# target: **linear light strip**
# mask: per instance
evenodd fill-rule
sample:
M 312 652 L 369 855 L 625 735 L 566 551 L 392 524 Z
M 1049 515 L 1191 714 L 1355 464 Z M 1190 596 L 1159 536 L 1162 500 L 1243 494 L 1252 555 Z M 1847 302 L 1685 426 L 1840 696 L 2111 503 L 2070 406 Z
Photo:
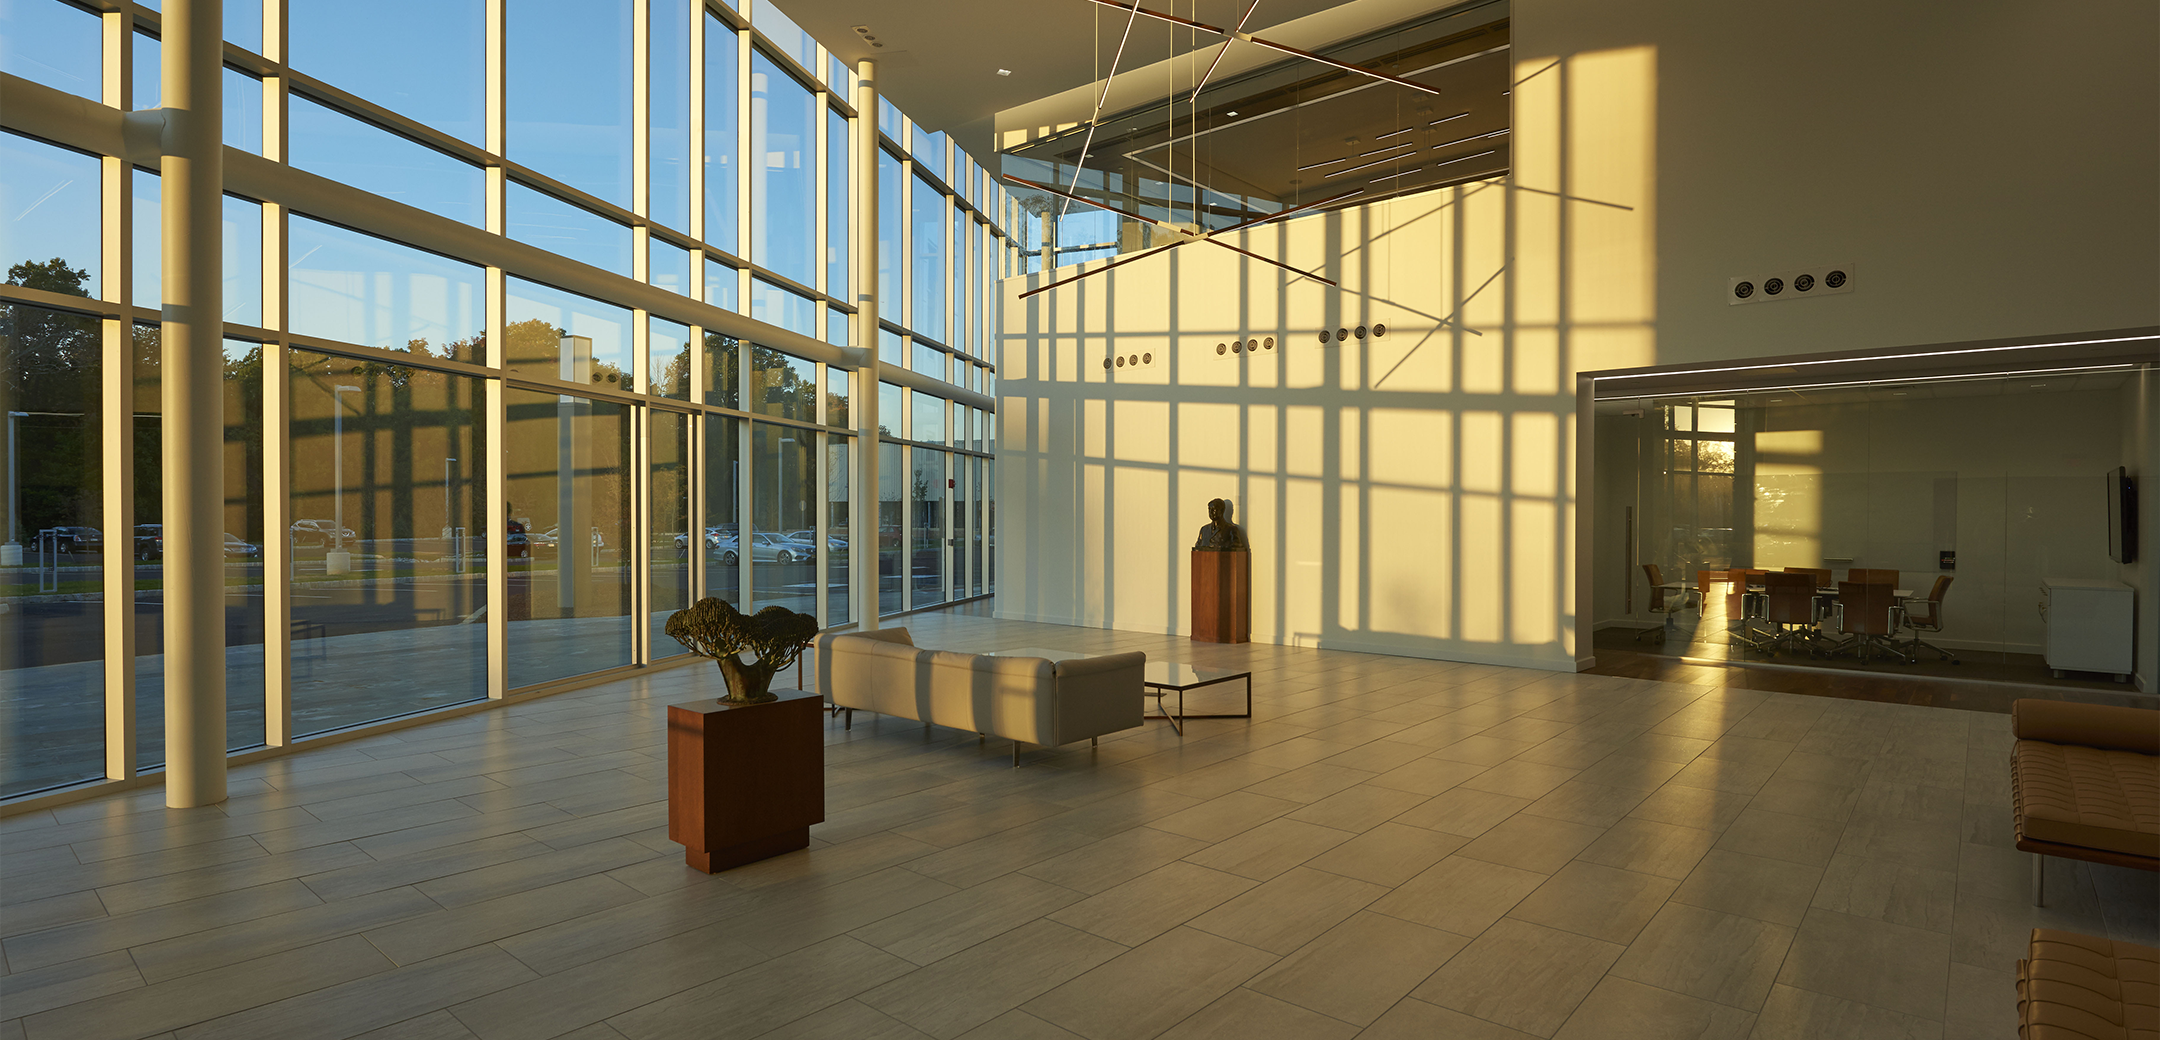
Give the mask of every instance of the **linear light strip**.
M 1334 171 L 1324 175 L 1323 179 L 1330 179 L 1390 162 L 1399 161 L 1409 157 L 1410 153 L 1397 153 L 1397 154 L 1379 159 L 1360 165 Z
M 1511 131 L 1506 128 L 1492 132 L 1468 137 L 1432 146 L 1435 151 L 1456 145 L 1503 136 Z
M 1403 177 L 1420 172 L 1424 168 L 1420 167 L 1416 167 L 1409 170 L 1384 175 L 1380 177 L 1371 179 L 1368 183 L 1377 183 L 1388 180 L 1398 180 Z
M 1458 114 L 1429 122 L 1427 126 L 1435 126 L 1458 119 L 1467 117 L 1470 113 L 1466 111 Z
M 1314 169 L 1325 166 L 1347 161 L 1347 157 L 1339 157 L 1321 162 L 1298 167 L 1296 171 L 1301 172 Z
M 2146 335 L 2065 341 L 1954 350 L 1917 352 L 1901 354 L 1788 362 L 1784 363 L 1622 374 L 1592 377 L 1597 381 L 1670 377 L 1688 375 L 1795 368 L 1805 365 L 1821 365 L 1965 355 L 2055 347 L 2149 341 L 2160 341 L 2160 337 Z
M 1070 190 L 1077 192 L 1077 183 L 1083 171 L 1085 161 L 1092 146 L 1092 140 L 1100 123 L 1100 118 L 1125 48 L 1140 9 L 1140 0 L 1134 0 L 1125 30 L 1100 94 L 1075 167 Z M 1069 202 L 1061 202 L 1058 218 L 1061 222 L 1069 207 Z
M 1497 154 L 1497 148 L 1484 151 L 1444 161 L 1435 165 L 1435 169 L 1440 167 L 1478 158 Z
M 1361 153 L 1358 157 L 1363 158 L 1408 147 L 1415 147 L 1413 142 L 1399 142 L 1399 143 Z
M 1439 95 L 1440 89 L 1400 77 L 1330 58 L 1311 52 L 1251 35 L 1238 30 L 1226 30 L 1220 27 L 1175 15 L 1139 7 L 1136 1 L 1131 11 L 1174 24 L 1205 31 L 1234 40 L 1240 40 L 1384 81 L 1390 82 L 1429 94 Z M 1091 2 L 1126 10 L 1125 5 L 1114 0 L 1091 0 Z
M 1608 401 L 1649 400 L 1672 398 L 1702 398 L 1729 395 L 1752 395 L 1766 393 L 1837 389 L 1855 387 L 1976 382 L 2010 378 L 2128 370 L 2140 367 L 2131 363 L 2106 365 L 1950 375 L 1903 377 L 1876 379 L 1857 379 L 1837 382 L 1776 385 L 1668 392 L 1601 398 Z

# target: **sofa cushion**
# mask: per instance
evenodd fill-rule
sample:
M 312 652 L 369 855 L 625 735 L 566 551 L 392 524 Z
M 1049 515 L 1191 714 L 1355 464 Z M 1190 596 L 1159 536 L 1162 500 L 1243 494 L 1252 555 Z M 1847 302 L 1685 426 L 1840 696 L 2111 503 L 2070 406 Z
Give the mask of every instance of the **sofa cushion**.
M 2140 945 L 2050 929 L 2034 929 L 2027 959 L 2019 962 L 2017 988 L 2020 1037 L 2026 1040 L 2065 1040 L 2091 1038 L 2122 1038 L 2134 1040 L 2160 1039 L 2160 951 Z
M 2017 738 L 2160 756 L 2160 710 L 2033 699 L 2019 699 L 2012 704 L 2012 733 Z
M 2160 859 L 2160 757 L 2034 740 L 2019 740 L 2013 752 L 2013 803 L 2025 837 L 2029 839 Z

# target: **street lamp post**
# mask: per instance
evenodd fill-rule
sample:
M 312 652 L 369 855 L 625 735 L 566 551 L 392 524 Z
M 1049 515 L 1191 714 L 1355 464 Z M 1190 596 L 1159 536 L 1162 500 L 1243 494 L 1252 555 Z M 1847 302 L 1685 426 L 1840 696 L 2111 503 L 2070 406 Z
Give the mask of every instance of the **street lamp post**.
M 350 568 L 350 555 L 343 546 L 344 530 L 342 504 L 342 491 L 344 479 L 342 460 L 342 392 L 364 392 L 360 386 L 334 385 L 333 392 L 334 514 L 333 548 L 326 554 L 326 574 L 346 574 Z
M 453 457 L 446 457 L 444 464 L 444 535 L 453 558 L 453 571 L 461 570 L 461 545 L 457 543 L 456 528 L 451 508 L 451 466 L 459 460 Z

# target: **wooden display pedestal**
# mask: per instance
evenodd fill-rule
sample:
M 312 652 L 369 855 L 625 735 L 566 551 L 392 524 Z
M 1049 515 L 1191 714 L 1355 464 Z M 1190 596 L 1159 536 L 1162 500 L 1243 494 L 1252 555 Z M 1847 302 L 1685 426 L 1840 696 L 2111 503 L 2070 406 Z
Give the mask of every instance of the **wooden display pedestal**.
M 1191 584 L 1192 640 L 1221 643 L 1245 643 L 1250 641 L 1250 553 L 1246 551 L 1191 551 Z
M 779 701 L 735 707 L 710 699 L 668 707 L 668 838 L 685 846 L 687 864 L 708 874 L 807 847 L 810 826 L 825 819 L 822 698 L 802 690 L 773 690 Z

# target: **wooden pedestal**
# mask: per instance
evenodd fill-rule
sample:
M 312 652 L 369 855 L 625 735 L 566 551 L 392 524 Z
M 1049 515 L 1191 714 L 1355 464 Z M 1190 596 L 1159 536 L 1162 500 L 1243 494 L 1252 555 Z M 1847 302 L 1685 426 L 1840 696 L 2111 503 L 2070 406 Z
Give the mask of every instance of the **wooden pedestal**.
M 1250 553 L 1246 551 L 1215 551 L 1193 550 L 1191 554 L 1192 594 L 1192 640 L 1223 643 L 1245 643 L 1250 641 Z
M 708 874 L 808 846 L 808 827 L 825 819 L 822 698 L 802 690 L 773 690 L 780 700 L 758 705 L 732 706 L 710 699 L 668 707 L 668 838 L 685 846 L 687 864 Z

